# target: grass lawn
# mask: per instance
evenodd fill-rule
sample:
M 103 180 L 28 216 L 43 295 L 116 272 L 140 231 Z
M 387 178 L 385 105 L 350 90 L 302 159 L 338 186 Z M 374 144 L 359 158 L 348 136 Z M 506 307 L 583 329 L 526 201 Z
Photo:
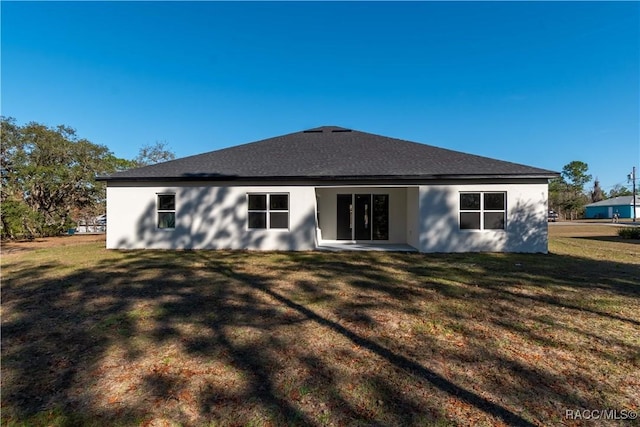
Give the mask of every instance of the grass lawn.
M 31 243 L 2 245 L 2 425 L 8 425 L 384 425 L 599 425 L 596 421 L 564 419 L 566 410 L 589 409 L 640 410 L 640 241 L 624 241 L 615 236 L 615 228 L 607 225 L 553 226 L 549 255 L 499 254 L 426 255 L 395 253 L 258 253 L 223 251 L 107 251 L 101 238 L 67 237 Z M 609 425 L 628 425 L 636 421 L 618 420 Z

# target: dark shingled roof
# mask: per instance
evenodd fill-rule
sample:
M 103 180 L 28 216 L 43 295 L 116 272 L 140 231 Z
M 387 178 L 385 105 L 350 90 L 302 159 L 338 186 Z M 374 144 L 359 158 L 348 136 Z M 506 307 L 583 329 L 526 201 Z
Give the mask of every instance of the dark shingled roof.
M 325 180 L 329 179 L 382 180 L 487 178 L 505 177 L 524 178 L 551 178 L 557 176 L 556 172 L 464 153 L 408 141 L 332 126 L 325 126 L 255 142 L 121 172 L 98 178 L 108 181 L 237 180 Z

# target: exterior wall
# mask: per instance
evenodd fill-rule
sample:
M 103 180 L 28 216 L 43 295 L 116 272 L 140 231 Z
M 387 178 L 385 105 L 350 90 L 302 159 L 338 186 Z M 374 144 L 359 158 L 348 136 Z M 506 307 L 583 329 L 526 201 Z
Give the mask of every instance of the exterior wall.
M 420 186 L 419 210 L 421 231 L 419 248 L 421 252 L 535 252 L 548 253 L 548 235 L 547 212 L 548 185 L 546 180 L 537 180 L 529 183 L 481 184 L 458 184 Z M 506 230 L 459 230 L 459 192 L 483 192 L 495 191 L 506 192 L 507 215 Z
M 593 207 L 586 207 L 585 212 L 585 217 L 589 219 L 600 218 L 611 218 L 612 214 L 615 210 L 608 206 L 597 206 Z
M 382 243 L 397 244 L 406 243 L 406 188 L 380 187 L 340 187 L 338 188 L 317 188 L 316 191 L 318 203 L 319 225 L 323 240 L 333 241 L 337 240 L 337 227 L 336 223 L 337 215 L 337 194 L 389 194 L 389 240 L 385 241 L 375 241 Z
M 131 183 L 127 184 L 109 183 L 107 190 L 107 248 L 127 249 L 132 248 L 177 249 L 249 249 L 272 250 L 310 250 L 315 248 L 315 188 L 307 186 L 234 186 L 230 185 L 210 186 L 205 183 L 183 184 L 170 183 L 160 184 Z M 247 228 L 247 196 L 248 192 L 265 193 L 289 193 L 289 230 L 251 230 Z M 174 229 L 157 229 L 157 193 L 175 193 L 176 207 L 176 224 Z
M 407 216 L 406 235 L 406 243 L 417 249 L 420 249 L 420 231 L 419 208 L 419 199 L 420 191 L 418 187 L 410 187 L 406 189 L 406 199 L 407 203 L 406 212 Z
M 321 229 L 323 240 L 336 240 L 336 195 L 352 193 L 389 194 L 390 224 L 388 241 L 375 241 L 380 243 L 409 244 L 424 252 L 547 252 L 547 180 L 540 179 L 523 182 L 487 183 L 480 182 L 463 184 L 458 181 L 425 185 L 414 184 L 400 187 L 371 186 L 319 187 L 315 185 L 293 183 L 286 186 L 225 183 L 215 186 L 205 183 L 109 183 L 107 190 L 107 248 L 200 249 L 314 250 L 316 246 L 316 225 Z M 459 194 L 463 192 L 506 191 L 507 217 L 506 230 L 459 230 Z M 289 193 L 289 230 L 251 230 L 247 228 L 247 193 Z M 157 193 L 176 193 L 176 229 L 157 229 Z
M 631 205 L 609 205 L 607 206 L 602 206 L 586 207 L 585 212 L 585 217 L 590 219 L 597 218 L 612 218 L 613 213 L 618 212 L 619 214 L 619 218 L 633 218 L 633 210 Z M 636 212 L 640 214 L 640 207 L 636 207 Z

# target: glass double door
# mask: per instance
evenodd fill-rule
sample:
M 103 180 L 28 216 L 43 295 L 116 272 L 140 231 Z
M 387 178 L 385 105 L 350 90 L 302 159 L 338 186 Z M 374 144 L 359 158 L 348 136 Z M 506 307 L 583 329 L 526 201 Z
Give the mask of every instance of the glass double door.
M 337 240 L 389 240 L 389 198 L 388 194 L 337 194 Z

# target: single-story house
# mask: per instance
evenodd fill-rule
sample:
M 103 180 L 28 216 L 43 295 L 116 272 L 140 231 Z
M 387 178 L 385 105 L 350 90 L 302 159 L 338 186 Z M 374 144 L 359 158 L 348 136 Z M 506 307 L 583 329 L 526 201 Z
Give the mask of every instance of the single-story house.
M 619 218 L 633 218 L 634 214 L 633 209 L 634 205 L 633 196 L 621 196 L 612 198 L 589 204 L 585 206 L 585 217 L 589 219 L 602 218 L 613 218 L 614 213 L 618 213 Z M 636 219 L 640 214 L 640 196 L 636 196 L 635 213 Z
M 401 247 L 423 252 L 547 252 L 547 209 L 548 179 L 558 176 L 556 172 L 334 126 L 325 126 L 100 177 L 107 185 L 107 248 L 306 250 L 360 247 Z

